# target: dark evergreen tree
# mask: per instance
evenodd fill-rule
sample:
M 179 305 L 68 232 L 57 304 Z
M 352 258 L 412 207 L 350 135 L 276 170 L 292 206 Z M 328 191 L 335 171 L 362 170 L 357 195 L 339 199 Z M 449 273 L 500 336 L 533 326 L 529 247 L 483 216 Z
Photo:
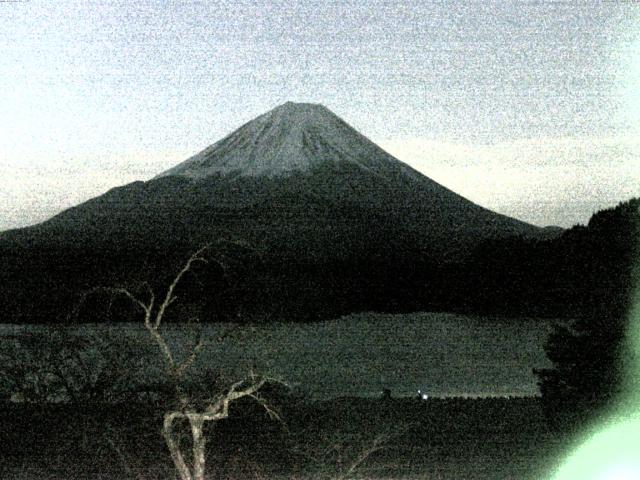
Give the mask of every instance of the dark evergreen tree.
M 574 321 L 557 325 L 549 338 L 546 348 L 547 355 L 553 364 L 552 368 L 537 371 L 544 406 L 552 425 L 560 429 L 569 429 L 582 425 L 595 415 L 612 406 L 623 392 L 623 378 L 627 365 L 634 360 L 625 345 L 627 317 L 631 304 L 633 289 L 637 283 L 638 244 L 640 237 L 640 199 L 633 199 L 614 208 L 595 213 L 587 227 L 573 232 L 567 238 L 566 250 L 573 265 L 573 277 L 579 282 L 580 290 L 578 297 L 584 302 L 579 318 Z

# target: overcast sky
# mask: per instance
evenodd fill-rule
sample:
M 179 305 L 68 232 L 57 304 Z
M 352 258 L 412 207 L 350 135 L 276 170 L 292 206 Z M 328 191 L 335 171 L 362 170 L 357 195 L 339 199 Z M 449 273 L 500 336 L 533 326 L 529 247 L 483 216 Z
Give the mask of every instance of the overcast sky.
M 145 180 L 207 146 L 245 122 L 287 100 L 322 103 L 382 147 L 430 177 L 485 207 L 540 225 L 585 223 L 593 211 L 640 194 L 640 3 L 632 1 L 423 1 L 223 1 L 0 1 L 0 230 L 33 223 L 118 185 L 140 179 Z

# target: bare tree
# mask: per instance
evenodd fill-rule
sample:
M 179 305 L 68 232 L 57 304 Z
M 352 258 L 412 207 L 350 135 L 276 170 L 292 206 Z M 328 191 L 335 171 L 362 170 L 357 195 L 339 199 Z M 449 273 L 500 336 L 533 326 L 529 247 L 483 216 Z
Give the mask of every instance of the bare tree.
M 336 433 L 329 438 L 320 438 L 317 443 L 310 446 L 301 440 L 292 452 L 310 464 L 312 468 L 321 470 L 320 477 L 332 480 L 348 480 L 356 477 L 363 466 L 376 452 L 388 448 L 390 441 L 401 434 L 404 430 L 404 426 L 394 433 L 388 432 L 379 434 L 367 440 L 362 440 L 358 445 L 353 436 L 342 436 Z
M 183 387 L 187 370 L 192 366 L 199 354 L 207 345 L 200 330 L 194 346 L 182 359 L 178 358 L 161 331 L 163 320 L 168 309 L 177 299 L 175 292 L 183 277 L 198 263 L 208 263 L 203 253 L 210 247 L 206 245 L 191 255 L 169 285 L 165 295 L 158 302 L 152 288 L 146 284 L 148 298 L 144 299 L 125 288 L 114 288 L 108 290 L 126 297 L 144 313 L 144 326 L 160 350 L 166 373 L 174 387 L 178 402 L 176 407 L 165 412 L 162 430 L 165 441 L 181 480 L 205 480 L 205 470 L 206 439 L 203 429 L 206 422 L 215 422 L 228 418 L 230 405 L 241 398 L 248 397 L 260 403 L 271 418 L 279 418 L 277 414 L 257 393 L 266 383 L 274 380 L 251 372 L 246 378 L 234 383 L 228 388 L 201 403 L 196 402 Z M 190 427 L 192 443 L 191 461 L 187 462 L 187 457 L 181 448 L 175 427 L 178 420 L 186 420 Z

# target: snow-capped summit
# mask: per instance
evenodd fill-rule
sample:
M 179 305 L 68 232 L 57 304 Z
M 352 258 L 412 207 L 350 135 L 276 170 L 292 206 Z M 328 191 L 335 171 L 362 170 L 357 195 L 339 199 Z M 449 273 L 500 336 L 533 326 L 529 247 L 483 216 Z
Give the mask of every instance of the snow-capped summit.
M 308 171 L 326 162 L 339 163 L 346 162 L 370 169 L 382 175 L 393 164 L 395 169 L 407 167 L 358 132 L 324 106 L 319 104 L 287 102 L 245 124 L 224 138 L 176 166 L 157 176 L 180 176 L 195 179 L 203 178 L 213 174 L 237 173 L 244 176 L 280 176 L 296 171 Z

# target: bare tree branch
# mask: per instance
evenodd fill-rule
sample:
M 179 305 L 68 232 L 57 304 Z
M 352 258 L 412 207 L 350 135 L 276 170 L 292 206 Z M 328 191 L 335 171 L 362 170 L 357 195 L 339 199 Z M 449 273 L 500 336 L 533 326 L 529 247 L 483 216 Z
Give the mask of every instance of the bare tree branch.
M 343 480 L 348 478 L 374 453 L 382 449 L 387 447 L 386 443 L 391 439 L 391 435 L 387 434 L 379 434 L 368 447 L 361 451 L 344 472 L 336 477 L 336 480 Z
M 178 365 L 175 372 L 179 375 L 183 375 L 189 368 L 194 362 L 199 354 L 204 348 L 206 344 L 200 333 L 196 344 L 193 348 L 189 356 Z
M 284 424 L 284 422 L 279 413 L 269 405 L 265 399 L 255 394 L 251 394 L 250 397 L 254 399 L 257 403 L 261 405 L 266 412 L 270 419 L 279 421 Z
M 209 248 L 210 244 L 206 244 L 197 251 L 188 259 L 186 263 L 174 279 L 170 285 L 165 296 L 164 300 L 161 305 L 155 319 L 154 326 L 155 329 L 159 328 L 165 312 L 168 306 L 176 300 L 176 298 L 173 293 L 176 287 L 179 283 L 184 275 L 189 271 L 195 262 L 200 262 L 207 263 L 207 260 L 201 255 Z

